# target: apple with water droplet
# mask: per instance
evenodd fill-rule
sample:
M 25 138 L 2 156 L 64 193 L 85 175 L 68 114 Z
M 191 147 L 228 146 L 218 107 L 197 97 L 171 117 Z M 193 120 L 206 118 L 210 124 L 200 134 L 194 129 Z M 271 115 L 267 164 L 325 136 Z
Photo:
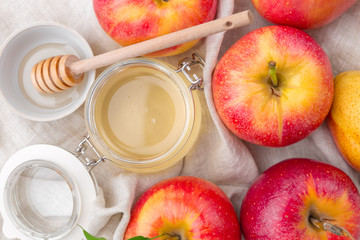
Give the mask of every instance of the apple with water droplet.
M 356 3 L 356 0 L 252 0 L 252 2 L 259 14 L 269 21 L 277 24 L 291 26 L 303 29 L 308 29 L 321 27 L 335 20 Z
M 159 36 L 207 22 L 215 18 L 217 6 L 217 0 L 194 0 L 190 1 L 186 0 L 93 0 L 93 7 L 97 18 L 104 31 L 114 40 L 122 46 L 126 46 L 154 38 Z M 146 55 L 150 57 L 169 56 L 178 54 L 187 51 L 198 43 L 199 40 L 192 41 Z
M 332 165 L 309 159 L 288 159 L 274 165 L 262 173 L 250 187 L 243 200 L 240 213 L 241 227 L 246 240 L 282 240 L 286 239 L 317 240 L 324 239 L 333 240 L 337 239 L 350 240 L 350 234 L 355 240 L 360 238 L 360 196 L 357 188 L 348 175 Z
M 284 26 L 269 26 L 254 30 L 241 38 L 222 56 L 215 69 L 212 81 L 212 91 L 214 103 L 219 116 L 230 131 L 240 138 L 252 143 L 265 146 L 277 147 L 286 146 L 298 142 L 306 137 L 322 124 L 331 108 L 334 92 L 334 85 L 331 65 L 327 55 L 318 43 L 309 35 L 303 31 L 295 28 Z
M 161 181 L 153 186 L 144 193 L 133 206 L 130 221 L 126 230 L 124 239 L 128 239 L 135 236 L 145 236 L 149 238 L 165 234 L 167 235 L 160 239 L 184 240 L 241 240 L 241 233 L 238 218 L 234 209 L 230 201 L 223 191 L 216 185 L 206 180 L 200 178 L 187 176 L 180 176 Z

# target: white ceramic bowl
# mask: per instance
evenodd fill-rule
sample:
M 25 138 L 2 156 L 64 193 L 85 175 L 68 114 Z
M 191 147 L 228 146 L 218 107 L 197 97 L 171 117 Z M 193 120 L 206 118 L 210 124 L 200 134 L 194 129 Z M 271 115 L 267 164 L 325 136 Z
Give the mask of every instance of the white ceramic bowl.
M 90 71 L 85 74 L 84 79 L 79 85 L 63 92 L 50 94 L 41 94 L 34 88 L 31 82 L 30 75 L 32 67 L 41 60 L 54 56 L 68 54 L 72 54 L 76 55 L 81 59 L 88 58 L 93 56 L 92 50 L 86 40 L 79 34 L 75 31 L 64 26 L 54 23 L 41 23 L 23 28 L 12 34 L 3 44 L 0 51 L 0 91 L 8 104 L 16 113 L 25 118 L 36 121 L 50 121 L 59 119 L 64 117 L 75 111 L 84 102 L 93 82 L 95 78 L 95 71 Z

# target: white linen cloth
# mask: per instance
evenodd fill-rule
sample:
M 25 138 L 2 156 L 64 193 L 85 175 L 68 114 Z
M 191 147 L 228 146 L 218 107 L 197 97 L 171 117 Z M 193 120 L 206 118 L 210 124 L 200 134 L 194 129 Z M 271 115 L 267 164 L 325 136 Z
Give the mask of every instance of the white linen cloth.
M 176 65 L 179 60 L 195 51 L 206 57 L 206 66 L 204 71 L 205 89 L 202 101 L 202 127 L 198 141 L 183 161 L 164 171 L 152 174 L 139 175 L 127 172 L 109 162 L 102 163 L 93 170 L 99 184 L 101 191 L 92 208 L 91 224 L 88 230 L 93 234 L 111 239 L 122 239 L 130 216 L 130 210 L 133 203 L 145 190 L 160 180 L 180 175 L 192 175 L 212 181 L 223 189 L 232 202 L 238 215 L 242 199 L 247 189 L 258 174 L 279 161 L 294 157 L 307 157 L 330 163 L 346 172 L 358 186 L 360 176 L 347 165 L 339 154 L 332 140 L 326 125 L 321 126 L 307 138 L 291 146 L 280 148 L 271 148 L 258 146 L 242 141 L 231 134 L 221 122 L 214 108 L 211 92 L 211 74 L 218 60 L 231 45 L 246 33 L 257 28 L 271 24 L 263 19 L 254 9 L 250 0 L 219 0 L 217 17 L 224 17 L 232 13 L 249 9 L 253 11 L 255 19 L 251 25 L 208 37 L 195 48 L 184 54 L 162 59 Z M 98 23 L 92 8 L 92 1 L 88 0 L 0 0 L 0 45 L 13 32 L 26 25 L 45 21 L 56 22 L 75 29 L 88 41 L 95 55 L 118 48 L 117 44 L 106 35 Z M 16 115 L 2 100 L 0 104 L 0 168 L 13 153 L 26 146 L 40 143 L 53 144 L 73 152 L 78 144 L 86 133 L 83 106 L 69 116 L 59 120 L 50 122 L 36 122 L 24 119 Z M 334 75 L 343 71 L 360 69 L 360 28 L 360 1 L 333 23 L 318 29 L 307 31 L 326 51 L 332 63 Z M 0 239 L 6 239 L 1 233 Z M 99 68 L 97 74 L 104 70 Z

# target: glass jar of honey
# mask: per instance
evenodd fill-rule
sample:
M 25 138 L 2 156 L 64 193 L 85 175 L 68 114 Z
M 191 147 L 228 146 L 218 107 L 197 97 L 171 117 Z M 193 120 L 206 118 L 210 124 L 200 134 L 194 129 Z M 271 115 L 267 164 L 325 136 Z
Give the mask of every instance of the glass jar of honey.
M 5 163 L 0 172 L 0 209 L 3 220 L 3 232 L 7 237 L 24 240 L 37 239 L 61 239 L 68 240 L 82 238 L 82 229 L 76 225 L 87 228 L 91 204 L 98 194 L 98 186 L 91 170 L 104 160 L 108 160 L 129 171 L 140 173 L 147 173 L 162 170 L 174 164 L 183 158 L 194 144 L 198 135 L 201 123 L 201 111 L 197 89 L 201 89 L 202 79 L 194 73 L 195 66 L 204 66 L 203 60 L 196 54 L 191 58 L 182 59 L 177 68 L 158 60 L 143 58 L 130 59 L 111 66 L 100 75 L 88 95 L 85 106 L 85 118 L 88 135 L 82 140 L 74 153 L 69 152 L 59 147 L 45 144 L 32 145 L 19 150 Z M 87 149 L 93 150 L 91 158 L 88 153 Z
M 191 67 L 196 64 L 203 65 L 203 60 L 196 54 L 191 58 L 182 59 L 177 68 L 158 60 L 146 58 L 135 58 L 120 62 L 106 69 L 97 79 L 87 98 L 85 105 L 85 112 L 86 124 L 90 140 L 96 149 L 107 159 L 130 171 L 144 173 L 162 170 L 174 164 L 184 157 L 193 145 L 199 132 L 201 121 L 201 108 L 199 103 L 198 92 L 193 90 L 200 87 L 202 79 L 195 74 L 191 75 Z

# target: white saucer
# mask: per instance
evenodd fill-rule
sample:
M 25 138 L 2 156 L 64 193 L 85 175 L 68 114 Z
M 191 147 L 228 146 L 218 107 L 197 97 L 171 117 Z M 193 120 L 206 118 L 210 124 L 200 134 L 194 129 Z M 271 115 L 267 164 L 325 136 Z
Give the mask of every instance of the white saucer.
M 76 55 L 81 59 L 88 58 L 93 56 L 92 50 L 86 40 L 78 33 L 73 30 L 61 25 L 54 23 L 44 23 L 28 26 L 21 29 L 12 34 L 4 43 L 1 48 L 0 55 L 0 90 L 6 101 L 11 108 L 22 117 L 36 121 L 50 121 L 62 118 L 74 112 L 85 100 L 88 92 L 95 78 L 95 71 L 90 71 L 85 74 L 84 79 L 79 85 L 63 92 L 50 94 L 40 94 L 33 86 L 30 79 L 31 68 L 38 62 L 52 56 L 70 54 Z

